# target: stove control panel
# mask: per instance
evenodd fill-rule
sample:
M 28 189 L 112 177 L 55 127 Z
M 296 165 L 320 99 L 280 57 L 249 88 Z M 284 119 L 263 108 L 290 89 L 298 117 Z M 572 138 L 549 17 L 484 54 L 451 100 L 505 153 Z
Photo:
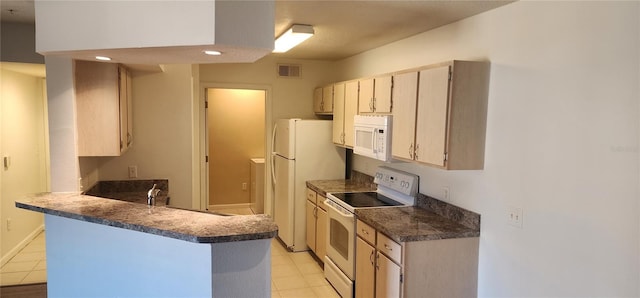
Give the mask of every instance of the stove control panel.
M 377 170 L 374 179 L 374 183 L 392 190 L 402 193 L 402 194 L 414 197 L 418 193 L 419 179 L 417 175 L 383 166 L 379 166 Z

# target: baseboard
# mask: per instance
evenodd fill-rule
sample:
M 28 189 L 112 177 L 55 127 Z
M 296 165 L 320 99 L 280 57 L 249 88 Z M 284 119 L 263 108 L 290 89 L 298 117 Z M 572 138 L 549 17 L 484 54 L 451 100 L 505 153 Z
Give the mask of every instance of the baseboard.
M 231 209 L 250 208 L 251 204 L 249 203 L 242 203 L 238 204 L 224 204 L 210 205 L 208 206 L 208 210 L 216 210 Z
M 25 247 L 35 238 L 37 237 L 40 232 L 44 231 L 44 224 L 43 224 L 38 227 L 26 237 L 5 255 L 0 259 L 0 266 L 4 266 L 7 263 Z

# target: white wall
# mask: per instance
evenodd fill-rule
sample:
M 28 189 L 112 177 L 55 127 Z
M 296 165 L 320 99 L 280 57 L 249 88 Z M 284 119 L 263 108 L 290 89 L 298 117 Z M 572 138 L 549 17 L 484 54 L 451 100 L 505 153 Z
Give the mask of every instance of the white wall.
M 128 180 L 128 165 L 134 165 L 138 167 L 138 179 L 144 179 L 165 178 L 169 180 L 171 204 L 179 207 L 192 208 L 192 123 L 193 119 L 192 110 L 192 65 L 165 65 L 165 71 L 160 73 L 140 74 L 134 76 L 132 82 L 133 99 L 132 103 L 133 115 L 133 145 L 123 156 L 97 158 L 99 180 Z
M 417 173 L 421 176 L 420 192 L 442 199 L 442 186 L 450 187 L 452 203 L 482 214 L 478 295 L 482 297 L 638 297 L 640 280 L 639 137 L 640 4 L 636 2 L 527 2 L 521 1 L 340 61 L 344 80 L 455 59 L 488 60 L 492 62 L 485 161 L 485 169 L 481 171 L 444 171 L 414 164 L 394 163 L 393 167 Z M 521 207 L 524 211 L 523 229 L 506 225 L 507 206 Z M 365 158 L 355 157 L 354 168 L 372 175 L 377 163 Z
M 15 201 L 30 193 L 48 191 L 48 172 L 47 165 L 48 161 L 45 82 L 44 78 L 20 73 L 6 69 L 2 63 L 1 67 L 0 108 L 0 157 L 10 157 L 10 163 L 9 167 L 0 166 L 0 220 L 1 224 L 0 241 L 0 266 L 18 251 L 25 243 L 42 230 L 43 216 L 40 214 L 16 208 Z M 11 228 L 8 227 L 7 220 L 11 220 Z

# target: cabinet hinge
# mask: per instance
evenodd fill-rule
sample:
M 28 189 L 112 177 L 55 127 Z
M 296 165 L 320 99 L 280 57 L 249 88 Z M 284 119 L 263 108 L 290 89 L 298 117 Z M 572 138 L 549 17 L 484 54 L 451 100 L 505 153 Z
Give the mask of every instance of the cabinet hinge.
M 205 162 L 208 163 L 209 161 L 209 156 L 207 156 L 209 155 L 205 156 Z
M 446 162 L 448 158 L 448 153 L 444 153 L 443 157 L 443 161 L 445 161 Z
M 403 274 L 400 274 L 400 283 L 403 283 Z
M 205 101 L 205 109 L 209 108 L 208 107 L 208 101 Z
M 452 71 L 450 70 L 449 69 L 448 80 L 451 81 L 452 77 Z

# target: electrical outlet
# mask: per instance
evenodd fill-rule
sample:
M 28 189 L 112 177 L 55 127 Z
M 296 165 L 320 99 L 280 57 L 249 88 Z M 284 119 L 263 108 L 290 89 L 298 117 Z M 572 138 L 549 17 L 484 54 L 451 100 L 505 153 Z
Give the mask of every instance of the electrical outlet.
M 449 201 L 450 199 L 450 191 L 449 187 L 443 187 L 443 200 L 445 201 Z
M 507 216 L 507 220 L 508 224 L 515 227 L 522 228 L 523 226 L 523 209 L 518 207 L 509 206 L 508 209 Z
M 247 189 L 247 183 L 245 182 L 246 183 L 242 183 L 242 190 L 246 191 Z
M 128 168 L 129 178 L 136 178 L 138 177 L 137 166 L 129 166 Z
M 11 222 L 12 224 L 11 218 L 7 218 L 6 223 L 6 227 L 7 231 L 11 231 L 12 227 Z

